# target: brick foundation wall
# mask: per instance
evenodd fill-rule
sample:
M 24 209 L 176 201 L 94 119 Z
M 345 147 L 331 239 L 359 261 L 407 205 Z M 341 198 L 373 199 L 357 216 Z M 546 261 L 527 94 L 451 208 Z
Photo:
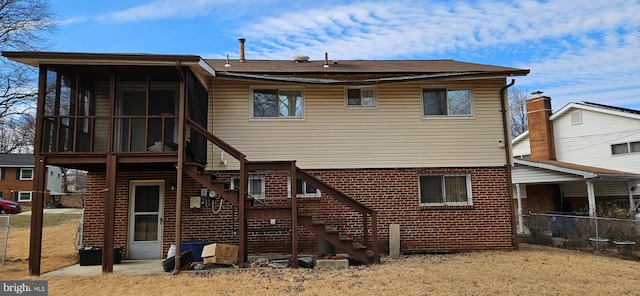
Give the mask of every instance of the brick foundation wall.
M 378 227 L 381 252 L 388 252 L 388 224 L 400 224 L 401 234 L 401 251 L 406 253 L 506 249 L 513 249 L 510 187 L 508 185 L 506 169 L 502 167 L 492 168 L 445 168 L 312 170 L 311 174 L 378 212 Z M 207 240 L 213 243 L 237 244 L 237 213 L 229 203 L 225 202 L 219 214 L 213 214 L 210 202 L 207 208 L 189 209 L 189 196 L 198 196 L 201 185 L 186 176 L 183 182 L 182 219 L 182 241 Z M 129 202 L 129 184 L 131 180 L 165 180 L 163 232 L 163 254 L 167 251 L 175 236 L 175 189 L 171 189 L 171 184 L 176 184 L 174 172 L 157 173 L 118 173 L 117 188 L 115 244 L 126 246 Z M 473 205 L 458 207 L 427 207 L 419 205 L 418 178 L 419 174 L 441 174 L 445 173 L 467 173 L 471 175 Z M 352 237 L 357 241 L 362 239 L 362 217 L 322 193 L 320 197 L 298 197 L 299 212 L 310 214 L 317 220 L 324 221 L 327 226 L 337 227 L 341 233 Z M 87 193 L 85 205 L 84 245 L 102 245 L 104 219 L 103 218 L 104 199 L 105 173 L 89 173 L 87 179 Z M 273 225 L 269 225 L 269 221 L 248 221 L 249 237 L 249 253 L 291 252 L 290 220 L 279 220 Z M 265 204 L 288 204 L 287 174 L 277 172 L 269 172 L 264 175 L 266 186 Z M 299 246 L 301 252 L 316 252 L 318 248 L 317 235 L 299 226 Z M 222 172 L 218 178 L 230 180 L 238 172 Z M 277 228 L 279 231 L 263 231 L 270 228 Z M 216 201 L 215 210 L 220 204 Z

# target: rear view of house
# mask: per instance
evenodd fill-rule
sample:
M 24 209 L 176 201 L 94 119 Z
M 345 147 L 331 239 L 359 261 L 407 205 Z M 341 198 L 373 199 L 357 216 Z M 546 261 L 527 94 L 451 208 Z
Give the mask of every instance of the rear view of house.
M 389 252 L 389 225 L 399 225 L 400 252 L 444 252 L 515 248 L 510 192 L 510 158 L 505 107 L 506 77 L 528 74 L 528 70 L 444 60 L 416 61 L 370 61 L 314 60 L 301 56 L 288 60 L 247 60 L 241 45 L 241 60 L 208 60 L 188 55 L 151 55 L 21 52 L 3 52 L 7 58 L 40 68 L 35 178 L 38 192 L 42 165 L 52 164 L 88 170 L 83 244 L 101 246 L 110 251 L 114 245 L 124 246 L 124 258 L 162 258 L 171 244 L 204 241 L 239 245 L 239 264 L 245 263 L 247 253 L 289 252 L 296 258 L 298 251 L 318 252 L 324 242 L 366 264 L 377 262 L 381 253 Z M 111 253 L 104 252 L 103 272 L 112 272 Z M 39 258 L 39 246 L 32 242 L 31 258 Z M 29 272 L 39 274 L 39 260 L 34 259 Z M 40 234 L 34 230 L 31 237 L 37 240 Z

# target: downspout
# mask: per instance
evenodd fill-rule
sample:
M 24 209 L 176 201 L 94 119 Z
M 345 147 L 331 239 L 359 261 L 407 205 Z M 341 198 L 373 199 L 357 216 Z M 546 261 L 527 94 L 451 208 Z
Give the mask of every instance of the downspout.
M 512 168 L 511 144 L 510 133 L 508 129 L 507 112 L 507 107 L 506 90 L 515 84 L 515 79 L 512 79 L 510 83 L 502 87 L 500 91 L 501 110 L 502 116 L 503 135 L 505 146 L 505 163 L 507 171 L 508 186 L 509 196 L 509 204 L 512 226 L 512 238 L 514 247 L 517 251 L 519 249 L 518 240 L 516 234 L 516 225 L 515 221 L 513 204 L 512 199 L 512 178 L 511 174 Z
M 176 61 L 176 68 L 180 80 L 179 93 L 179 102 L 178 121 L 179 127 L 178 138 L 178 157 L 176 165 L 177 172 L 176 197 L 176 219 L 175 242 L 176 249 L 175 258 L 175 262 L 173 274 L 177 274 L 180 270 L 181 254 L 181 221 L 183 170 L 185 146 L 185 118 L 186 114 L 185 79 L 184 73 L 180 61 Z

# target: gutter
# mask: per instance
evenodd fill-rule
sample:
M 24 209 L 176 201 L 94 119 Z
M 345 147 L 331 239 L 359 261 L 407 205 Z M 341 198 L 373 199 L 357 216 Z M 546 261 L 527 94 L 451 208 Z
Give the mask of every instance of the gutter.
M 507 107 L 506 90 L 515 84 L 515 79 L 512 79 L 510 83 L 504 86 L 500 90 L 500 94 L 501 108 L 502 118 L 503 134 L 505 146 L 505 155 L 508 183 L 509 201 L 509 205 L 512 224 L 512 234 L 513 244 L 516 250 L 519 250 L 519 246 L 517 237 L 516 233 L 516 225 L 513 205 L 512 198 L 512 175 L 511 177 L 512 169 L 511 142 L 509 128 L 508 130 L 507 111 Z
M 217 71 L 220 77 L 225 77 L 273 81 L 310 84 L 333 85 L 363 85 L 383 83 L 405 82 L 408 81 L 428 79 L 435 79 L 458 78 L 471 79 L 488 78 L 510 76 L 503 73 L 469 72 L 445 73 L 422 74 L 414 75 L 408 75 L 389 77 L 365 79 L 338 79 L 316 78 L 305 78 L 291 74 L 287 76 L 279 75 L 243 73 L 237 72 Z M 327 75 L 328 73 L 318 73 L 318 75 Z M 329 73 L 331 74 L 341 74 L 339 73 Z M 310 75 L 314 73 L 305 73 Z M 366 73 L 362 75 L 368 75 Z

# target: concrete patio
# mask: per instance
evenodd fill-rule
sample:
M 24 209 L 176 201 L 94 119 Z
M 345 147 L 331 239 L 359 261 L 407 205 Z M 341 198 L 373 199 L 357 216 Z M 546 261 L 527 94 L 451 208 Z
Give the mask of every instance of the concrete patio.
M 153 259 L 151 260 L 122 260 L 121 263 L 113 265 L 113 273 L 116 274 L 144 275 L 163 274 L 172 274 L 164 271 L 162 265 L 162 259 Z M 102 273 L 102 266 L 100 265 L 81 266 L 78 264 L 69 266 L 43 274 L 42 277 L 55 276 L 67 276 L 90 275 L 98 275 Z

